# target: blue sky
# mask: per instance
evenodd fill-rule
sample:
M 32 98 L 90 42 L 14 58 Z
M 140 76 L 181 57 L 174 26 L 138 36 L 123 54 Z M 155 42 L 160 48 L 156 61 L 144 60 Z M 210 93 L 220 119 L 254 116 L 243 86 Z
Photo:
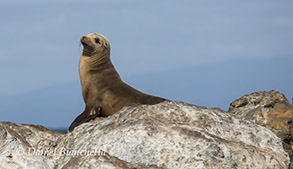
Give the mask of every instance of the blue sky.
M 132 0 L 122 1 L 93 1 L 89 0 L 81 1 L 25 1 L 12 0 L 0 2 L 0 17 L 1 21 L 0 34 L 0 75 L 1 79 L 0 96 L 0 107 L 1 121 L 12 121 L 22 123 L 40 124 L 51 128 L 66 127 L 83 109 L 78 73 L 78 61 L 82 49 L 78 39 L 83 35 L 94 32 L 101 33 L 109 39 L 111 44 L 111 57 L 114 65 L 124 80 L 133 86 L 145 92 L 174 100 L 185 101 L 193 104 L 227 109 L 231 101 L 251 92 L 274 89 L 284 93 L 290 101 L 293 94 L 292 64 L 293 60 L 293 1 L 257 0 L 238 1 L 228 0 L 219 1 L 209 0 L 157 1 L 153 0 L 143 1 Z M 57 115 L 59 120 L 53 120 Z

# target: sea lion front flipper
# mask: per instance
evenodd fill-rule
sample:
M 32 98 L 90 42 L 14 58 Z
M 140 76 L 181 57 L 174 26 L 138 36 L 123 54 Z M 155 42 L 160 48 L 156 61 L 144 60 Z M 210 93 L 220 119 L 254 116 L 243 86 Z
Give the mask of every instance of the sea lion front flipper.
M 90 111 L 88 109 L 84 109 L 86 110 L 76 118 L 71 124 L 68 130 L 69 132 L 73 131 L 73 129 L 83 123 L 88 122 L 93 119 L 94 119 L 99 116 L 102 110 L 103 109 L 99 106 L 97 106 L 93 107 Z

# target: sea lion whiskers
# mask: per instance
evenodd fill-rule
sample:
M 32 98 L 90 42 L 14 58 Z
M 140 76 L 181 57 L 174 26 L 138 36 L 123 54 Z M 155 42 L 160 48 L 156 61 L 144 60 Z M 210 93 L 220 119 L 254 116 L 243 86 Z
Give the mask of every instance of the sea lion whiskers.
M 81 47 L 81 46 L 82 45 L 80 41 L 79 44 L 78 51 L 80 51 Z

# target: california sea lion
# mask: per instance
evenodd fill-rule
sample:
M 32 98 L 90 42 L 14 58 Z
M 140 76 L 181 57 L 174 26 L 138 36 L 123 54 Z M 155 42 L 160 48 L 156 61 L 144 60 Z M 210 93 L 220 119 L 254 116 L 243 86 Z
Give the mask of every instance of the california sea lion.
M 85 36 L 81 37 L 80 41 L 84 48 L 82 54 L 80 58 L 79 67 L 79 72 L 82 89 L 83 98 L 86 106 L 84 112 L 77 117 L 72 123 L 68 130 L 71 131 L 77 126 L 85 122 L 87 122 L 97 117 L 106 117 L 111 115 L 118 111 L 125 106 L 136 106 L 144 104 L 151 105 L 159 103 L 165 101 L 166 99 L 145 94 L 133 88 L 122 81 L 118 73 L 115 69 L 110 59 L 110 45 L 108 40 L 102 35 L 96 33 L 92 33 Z

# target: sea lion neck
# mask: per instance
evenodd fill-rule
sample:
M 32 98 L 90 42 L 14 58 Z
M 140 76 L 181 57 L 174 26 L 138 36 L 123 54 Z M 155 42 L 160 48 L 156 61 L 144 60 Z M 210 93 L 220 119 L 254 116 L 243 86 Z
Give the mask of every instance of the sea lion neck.
M 104 53 L 103 55 L 99 54 L 93 54 L 89 56 L 85 55 L 83 55 L 82 54 L 81 59 L 85 61 L 87 65 L 90 70 L 95 70 L 104 69 L 108 67 L 112 67 L 113 66 L 108 53 Z

